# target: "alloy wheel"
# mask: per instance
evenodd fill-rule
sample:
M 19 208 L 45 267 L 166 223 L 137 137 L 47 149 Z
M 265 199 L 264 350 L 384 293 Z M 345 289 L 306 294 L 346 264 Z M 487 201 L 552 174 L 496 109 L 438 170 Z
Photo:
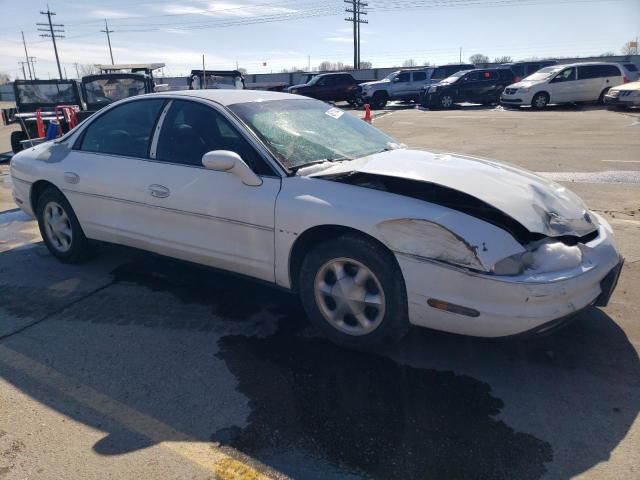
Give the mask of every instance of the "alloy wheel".
M 73 236 L 70 220 L 67 214 L 61 205 L 53 201 L 49 201 L 44 208 L 44 224 L 47 237 L 51 245 L 58 251 L 62 253 L 66 252 L 71 248 Z
M 446 95 L 441 98 L 441 103 L 444 108 L 449 108 L 452 106 L 453 102 L 452 96 Z
M 378 327 L 384 318 L 385 310 L 385 296 L 380 282 L 372 271 L 365 265 L 355 260 L 347 258 L 335 258 L 325 263 L 318 271 L 315 278 L 314 289 L 316 303 L 325 320 L 336 329 L 349 335 L 357 336 L 369 334 Z

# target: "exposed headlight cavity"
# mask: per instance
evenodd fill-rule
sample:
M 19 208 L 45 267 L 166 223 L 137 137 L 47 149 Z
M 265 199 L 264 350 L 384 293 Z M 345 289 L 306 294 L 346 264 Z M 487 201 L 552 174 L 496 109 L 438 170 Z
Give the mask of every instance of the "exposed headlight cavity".
M 582 262 L 582 249 L 578 246 L 568 246 L 559 241 L 545 240 L 544 241 L 533 245 L 529 251 L 508 257 L 496 263 L 493 269 L 493 273 L 497 275 L 518 275 L 525 272 L 534 273 L 547 273 L 572 269 L 578 267 Z

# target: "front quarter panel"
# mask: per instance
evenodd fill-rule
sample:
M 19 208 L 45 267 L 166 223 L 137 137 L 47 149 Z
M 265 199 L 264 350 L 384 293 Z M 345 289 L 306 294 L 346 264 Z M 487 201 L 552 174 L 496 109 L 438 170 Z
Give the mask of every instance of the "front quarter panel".
M 371 236 L 384 244 L 397 255 L 420 256 L 426 245 L 433 256 L 432 260 L 453 265 L 487 271 L 500 259 L 524 251 L 523 247 L 504 230 L 463 213 L 415 199 L 382 191 L 322 179 L 295 176 L 283 179 L 282 188 L 277 200 L 275 217 L 276 279 L 277 284 L 289 289 L 293 284 L 289 274 L 290 253 L 297 239 L 306 231 L 314 227 L 328 225 L 349 227 Z M 417 232 L 414 244 L 412 232 Z M 415 229 L 413 223 L 420 223 Z

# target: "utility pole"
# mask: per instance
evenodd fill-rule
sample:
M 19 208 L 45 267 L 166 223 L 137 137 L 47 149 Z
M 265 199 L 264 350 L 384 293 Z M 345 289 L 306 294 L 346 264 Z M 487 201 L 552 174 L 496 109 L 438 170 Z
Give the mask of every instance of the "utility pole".
M 31 63 L 31 69 L 33 73 L 33 79 L 36 80 L 37 80 L 36 72 L 35 69 L 35 65 L 36 57 L 34 56 L 27 57 Z
M 107 19 L 105 19 L 105 30 L 101 30 L 102 33 L 106 33 L 107 37 L 110 55 L 112 65 L 114 65 L 114 62 L 110 40 L 110 36 L 109 34 L 114 32 L 113 30 L 109 30 Z
M 24 35 L 25 34 L 21 31 L 23 43 L 24 48 L 25 52 L 26 61 L 29 73 L 29 77 L 32 81 L 33 78 L 31 68 L 29 61 L 29 57 L 28 54 L 25 40 Z M 24 66 L 23 64 L 23 68 L 24 70 Z
M 19 61 L 16 63 L 20 64 L 22 69 L 24 80 L 27 80 L 25 68 L 24 66 L 26 62 L 24 61 Z
M 76 72 L 76 78 L 79 79 L 80 79 L 80 76 L 78 67 L 78 63 L 77 62 L 75 63 L 74 64 Z
M 462 47 L 460 47 L 459 50 L 459 63 L 462 64 Z
M 49 31 L 49 34 L 40 34 L 41 37 L 49 37 L 52 39 L 57 65 L 60 79 L 63 79 L 62 70 L 60 65 L 56 42 L 56 38 L 65 38 L 61 35 L 56 35 L 56 33 L 64 33 L 64 29 L 60 28 L 65 26 L 62 24 L 53 24 L 51 18 L 52 15 L 56 15 L 55 12 L 51 12 L 47 6 L 47 11 L 40 11 L 40 14 L 47 15 L 48 23 L 37 23 L 36 26 L 41 26 L 48 27 L 48 29 L 38 28 L 38 31 L 42 31 L 46 32 Z M 54 27 L 59 27 L 58 29 L 54 29 Z
M 352 14 L 352 17 L 346 18 L 344 19 L 353 23 L 354 56 L 354 60 L 353 63 L 354 69 L 359 69 L 360 65 L 360 24 L 369 22 L 360 18 L 361 15 L 367 15 L 367 12 L 362 11 L 362 7 L 368 6 L 368 3 L 361 2 L 360 0 L 344 0 L 344 3 L 350 4 L 351 8 L 346 8 L 345 12 Z

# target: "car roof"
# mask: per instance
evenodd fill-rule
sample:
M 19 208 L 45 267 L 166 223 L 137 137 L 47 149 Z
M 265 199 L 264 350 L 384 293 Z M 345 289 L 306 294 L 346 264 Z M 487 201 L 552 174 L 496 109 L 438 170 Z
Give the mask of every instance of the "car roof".
M 145 95 L 146 97 L 150 96 L 175 97 L 189 97 L 206 99 L 211 100 L 226 106 L 241 103 L 246 103 L 276 100 L 282 100 L 309 99 L 308 97 L 280 92 L 264 91 L 260 90 L 230 89 L 207 89 L 205 90 L 187 90 L 160 92 Z
M 561 68 L 570 67 L 580 66 L 599 65 L 607 65 L 618 66 L 621 64 L 618 62 L 600 62 L 594 61 L 592 62 L 579 62 L 564 64 L 548 65 L 551 67 L 557 67 Z

